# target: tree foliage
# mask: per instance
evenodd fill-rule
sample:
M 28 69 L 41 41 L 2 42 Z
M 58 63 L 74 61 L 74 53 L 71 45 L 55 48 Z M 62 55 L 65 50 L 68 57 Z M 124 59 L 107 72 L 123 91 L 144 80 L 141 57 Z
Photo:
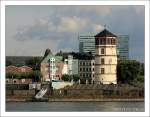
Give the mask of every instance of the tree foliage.
M 38 71 L 33 71 L 31 72 L 24 72 L 18 73 L 12 72 L 6 73 L 6 78 L 31 78 L 35 81 L 40 81 L 41 73 Z
M 12 65 L 12 62 L 10 60 L 6 60 L 6 66 Z
M 45 58 L 48 54 L 52 54 L 51 50 L 49 48 L 47 49 L 46 50 L 44 56 Z
M 136 80 L 136 81 L 140 79 L 138 78 L 142 75 L 144 75 L 144 67 L 141 66 L 143 66 L 140 62 L 133 60 L 121 60 L 123 61 L 119 61 L 117 67 L 117 77 L 119 82 L 124 83 L 129 83 Z
M 62 75 L 61 79 L 64 81 L 70 81 L 70 76 L 66 74 L 65 74 L 63 75 Z
M 73 75 L 73 79 L 76 83 L 80 78 L 79 75 Z
M 40 66 L 41 58 L 35 57 L 32 58 L 26 61 L 26 65 L 32 67 L 33 70 L 39 70 L 40 68 Z

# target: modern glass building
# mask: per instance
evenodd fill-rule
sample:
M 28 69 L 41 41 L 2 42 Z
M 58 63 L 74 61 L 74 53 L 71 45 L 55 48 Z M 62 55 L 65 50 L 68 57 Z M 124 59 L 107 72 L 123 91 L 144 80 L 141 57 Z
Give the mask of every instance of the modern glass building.
M 79 40 L 79 52 L 82 53 L 92 52 L 93 55 L 95 55 L 95 41 L 94 34 L 92 33 L 88 34 L 80 34 L 78 38 Z M 117 54 L 120 60 L 127 59 L 129 59 L 129 35 L 119 35 L 118 33 L 117 38 Z
M 129 59 L 129 35 L 117 35 L 117 53 L 119 57 L 119 59 L 124 60 L 125 59 Z
M 90 34 L 92 33 L 88 34 L 81 34 L 78 36 L 79 44 L 79 52 L 82 53 L 92 52 L 93 55 L 95 55 L 95 41 L 94 34 Z

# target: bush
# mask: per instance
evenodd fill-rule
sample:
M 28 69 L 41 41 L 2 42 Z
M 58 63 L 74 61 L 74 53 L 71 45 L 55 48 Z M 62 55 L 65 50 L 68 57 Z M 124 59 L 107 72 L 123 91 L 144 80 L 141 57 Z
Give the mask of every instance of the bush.
M 66 74 L 65 74 L 63 75 L 62 75 L 61 79 L 64 81 L 70 81 L 70 76 Z
M 73 75 L 73 79 L 76 83 L 80 78 L 79 75 Z

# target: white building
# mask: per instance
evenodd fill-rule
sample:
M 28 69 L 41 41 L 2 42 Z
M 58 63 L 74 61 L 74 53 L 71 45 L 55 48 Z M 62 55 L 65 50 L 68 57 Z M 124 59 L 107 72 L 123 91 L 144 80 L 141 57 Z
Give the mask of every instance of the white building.
M 95 80 L 98 84 L 102 83 L 103 84 L 117 84 L 116 70 L 117 64 L 117 58 L 116 43 L 117 39 L 116 41 L 116 36 L 107 30 L 105 28 L 104 30 L 96 35 L 95 38 L 96 53 L 95 60 Z
M 66 74 L 73 75 L 77 75 L 78 73 L 78 59 L 73 58 L 73 55 L 68 55 L 67 59 L 64 60 L 64 62 L 66 66 L 63 67 L 65 67 L 64 70 L 66 73 Z

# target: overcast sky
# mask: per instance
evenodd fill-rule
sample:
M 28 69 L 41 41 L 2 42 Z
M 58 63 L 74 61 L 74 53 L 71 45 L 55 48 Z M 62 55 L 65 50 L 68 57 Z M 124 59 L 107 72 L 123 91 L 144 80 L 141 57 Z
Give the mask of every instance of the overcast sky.
M 6 56 L 43 56 L 44 52 L 45 52 L 46 48 L 50 48 L 54 54 L 60 50 L 65 51 L 78 51 L 78 34 L 83 33 L 96 33 L 100 32 L 105 24 L 106 24 L 107 29 L 115 34 L 126 34 L 130 36 L 130 46 L 129 50 L 130 58 L 136 59 L 144 62 L 144 37 L 145 39 L 144 32 L 145 34 L 144 27 L 144 15 L 145 11 L 144 10 L 144 6 L 128 6 L 7 6 L 6 9 L 6 51 Z

